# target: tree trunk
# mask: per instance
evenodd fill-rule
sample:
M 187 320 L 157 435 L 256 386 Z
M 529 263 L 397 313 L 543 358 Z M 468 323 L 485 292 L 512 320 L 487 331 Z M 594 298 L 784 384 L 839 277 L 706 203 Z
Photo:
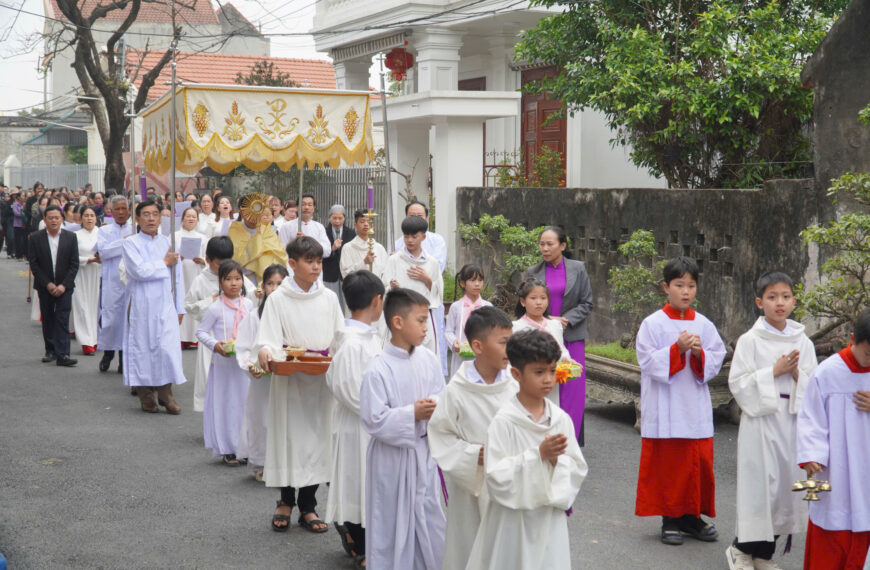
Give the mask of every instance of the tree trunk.
M 104 187 L 107 192 L 113 190 L 117 193 L 122 193 L 125 186 L 126 171 L 123 159 L 123 145 L 110 143 L 105 146 L 106 163 L 104 177 Z

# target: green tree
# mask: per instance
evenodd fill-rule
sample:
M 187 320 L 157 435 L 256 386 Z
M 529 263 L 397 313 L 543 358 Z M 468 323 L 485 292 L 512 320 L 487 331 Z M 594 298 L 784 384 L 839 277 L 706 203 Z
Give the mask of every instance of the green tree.
M 800 132 L 812 115 L 812 92 L 801 87 L 800 71 L 848 0 L 785 0 L 781 1 L 739 0 L 662 0 L 631 2 L 620 0 L 534 0 L 532 4 L 564 10 L 541 20 L 536 28 L 526 32 L 515 50 L 518 59 L 554 65 L 562 71 L 555 77 L 531 84 L 527 91 L 550 94 L 563 102 L 568 112 L 589 108 L 602 112 L 615 133 L 614 144 L 630 145 L 633 163 L 665 178 L 671 187 L 697 188 L 754 186 L 767 177 L 797 175 L 803 163 L 810 160 L 808 144 Z
M 88 151 L 87 147 L 71 146 L 68 145 L 64 147 L 68 158 L 71 164 L 88 164 Z
M 611 288 L 612 299 L 611 310 L 625 312 L 633 316 L 632 330 L 623 343 L 623 347 L 633 344 L 642 319 L 663 304 L 665 297 L 661 284 L 661 276 L 664 260 L 659 259 L 655 247 L 654 234 L 648 230 L 636 230 L 627 241 L 618 247 L 618 252 L 628 260 L 625 266 L 614 266 L 610 268 L 608 282 Z
M 262 86 L 289 87 L 296 87 L 300 86 L 296 82 L 292 80 L 289 74 L 276 69 L 274 63 L 264 59 L 260 61 L 255 62 L 248 74 L 244 75 L 240 72 L 237 73 L 235 82 L 238 84 Z
M 799 316 L 808 314 L 818 318 L 826 318 L 829 322 L 812 336 L 814 341 L 820 339 L 843 324 L 852 321 L 862 309 L 870 306 L 870 216 L 865 208 L 870 208 L 870 172 L 848 172 L 833 181 L 828 194 L 835 203 L 843 196 L 850 196 L 864 211 L 857 210 L 847 213 L 828 223 L 812 225 L 800 234 L 806 244 L 815 244 L 832 252 L 821 268 L 821 272 L 825 277 L 823 282 L 808 289 L 800 288 L 797 295 L 799 303 L 797 312 Z M 870 125 L 870 105 L 859 114 L 859 122 Z

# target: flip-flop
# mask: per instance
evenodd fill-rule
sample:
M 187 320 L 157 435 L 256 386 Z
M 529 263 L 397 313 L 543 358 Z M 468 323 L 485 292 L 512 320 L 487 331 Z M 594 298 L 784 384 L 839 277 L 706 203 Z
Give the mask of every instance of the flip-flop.
M 667 545 L 683 545 L 683 537 L 679 530 L 669 528 L 667 529 L 663 528 L 661 534 L 661 542 Z
M 308 513 L 301 513 L 297 523 L 306 530 L 313 533 L 318 534 L 326 533 L 328 530 L 328 526 L 326 526 L 324 522 L 318 518 L 315 518 L 309 521 L 305 521 L 305 515 L 310 514 L 317 514 L 313 511 Z M 322 525 L 325 527 L 320 529 L 315 528 L 315 525 Z
M 354 567 L 358 570 L 365 570 L 366 568 L 367 567 L 362 564 L 365 562 L 365 555 L 356 555 L 358 556 L 354 556 Z
M 279 532 L 286 532 L 289 528 L 291 519 L 290 515 L 274 514 L 271 521 L 271 526 L 274 531 Z M 289 506 L 282 501 L 277 501 L 276 508 L 283 506 Z M 285 522 L 286 524 L 282 526 L 275 525 L 276 522 Z M 292 513 L 292 506 L 291 508 L 291 515 Z

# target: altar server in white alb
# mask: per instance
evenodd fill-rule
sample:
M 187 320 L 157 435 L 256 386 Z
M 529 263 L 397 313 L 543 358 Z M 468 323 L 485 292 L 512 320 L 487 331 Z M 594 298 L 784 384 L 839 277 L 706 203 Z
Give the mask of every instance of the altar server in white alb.
M 195 279 L 206 266 L 204 255 L 207 242 L 207 238 L 196 229 L 199 221 L 197 212 L 192 208 L 187 208 L 182 214 L 180 230 L 176 231 L 176 248 L 179 252 L 185 283 L 185 296 L 191 287 Z M 197 343 L 196 333 L 197 327 L 197 319 L 186 313 L 182 320 L 180 335 L 183 348 L 188 348 Z M 185 249 L 188 243 L 194 244 L 197 240 L 199 244 L 196 253 L 193 257 L 185 257 Z
M 212 350 L 213 356 L 208 378 L 203 419 L 203 430 L 205 447 L 212 450 L 215 457 L 221 456 L 225 465 L 234 467 L 241 465 L 236 456 L 244 415 L 244 408 L 250 381 L 246 372 L 239 369 L 235 356 L 235 344 L 242 320 L 253 311 L 254 304 L 244 297 L 243 270 L 240 264 L 232 260 L 224 260 L 219 267 L 218 276 L 221 292 L 218 298 L 207 310 L 197 330 L 197 339 Z
M 251 352 L 259 327 L 260 318 L 267 296 L 274 292 L 288 275 L 286 267 L 275 263 L 265 269 L 261 286 L 262 294 L 258 310 L 249 312 L 239 325 L 239 331 L 236 341 L 236 359 L 240 368 L 250 374 L 252 378 L 245 403 L 244 417 L 239 438 L 237 457 L 248 461 L 248 468 L 254 471 L 254 476 L 257 481 L 262 481 L 267 439 L 267 416 L 271 376 L 263 373 L 259 366 L 257 354 Z
M 267 442 L 264 477 L 267 486 L 281 488 L 281 497 L 272 520 L 273 531 L 287 531 L 293 506 L 299 506 L 299 524 L 309 532 L 325 533 L 329 528 L 317 516 L 315 494 L 319 484 L 329 482 L 331 454 L 331 417 L 334 400 L 323 374 L 314 375 L 297 372 L 284 377 L 273 372 L 267 419 Z M 286 361 L 285 347 L 305 347 L 309 353 L 329 353 L 337 334 L 345 325 L 337 296 L 320 282 L 323 249 L 315 239 L 304 236 L 294 240 L 287 249 L 292 275 L 267 299 L 252 352 L 258 354 L 260 368 L 270 372 L 272 361 Z
M 79 249 L 79 269 L 76 275 L 76 286 L 72 299 L 72 310 L 76 324 L 76 339 L 82 346 L 83 355 L 93 355 L 96 350 L 98 334 L 100 287 L 100 259 L 95 250 L 100 229 L 96 227 L 97 218 L 94 208 L 90 206 L 83 206 L 81 212 L 82 228 L 75 232 Z
M 347 275 L 343 282 L 343 294 L 351 314 L 337 341 L 337 350 L 325 379 L 336 400 L 332 422 L 333 458 L 325 522 L 334 522 L 347 553 L 354 558 L 359 567 L 365 559 L 365 496 L 366 452 L 370 437 L 362 428 L 360 418 L 360 391 L 363 373 L 374 358 L 383 349 L 383 342 L 373 325 L 382 316 L 385 289 L 380 279 L 370 271 L 362 270 Z
M 404 248 L 389 258 L 383 277 L 384 282 L 388 289 L 405 288 L 412 290 L 424 296 L 429 302 L 429 312 L 430 318 L 423 346 L 439 355 L 439 344 L 445 341 L 438 338 L 438 326 L 434 310 L 443 306 L 443 282 L 437 260 L 423 249 L 422 244 L 426 238 L 427 222 L 422 218 L 415 216 L 407 216 L 401 225 L 404 238 Z
M 306 236 L 313 238 L 320 244 L 324 252 L 323 257 L 330 257 L 332 250 L 332 244 L 328 239 L 325 227 L 319 222 L 312 219 L 315 211 L 316 202 L 314 196 L 310 194 L 303 194 L 299 217 L 283 224 L 280 229 L 278 235 L 282 243 L 287 246 L 299 237 Z
M 143 411 L 153 413 L 158 411 L 157 404 L 163 406 L 169 414 L 179 414 L 181 409 L 174 399 L 171 386 L 185 382 L 182 366 L 179 327 L 181 317 L 184 313 L 183 292 L 184 284 L 177 252 L 170 252 L 170 239 L 158 234 L 161 215 L 157 204 L 150 199 L 136 206 L 136 220 L 142 232 L 123 240 L 123 258 L 130 297 L 129 322 L 126 328 L 123 346 L 124 374 L 125 385 L 136 388 Z M 175 271 L 176 289 L 173 299 L 171 271 Z M 155 389 L 157 393 L 157 402 L 153 401 Z
M 578 445 L 571 417 L 546 397 L 556 387 L 556 367 L 562 352 L 553 337 L 540 330 L 527 330 L 513 335 L 506 345 L 512 375 L 519 385 L 519 392 L 502 405 L 489 426 L 484 450 L 486 483 L 489 500 L 478 530 L 467 566 L 469 570 L 500 570 L 505 568 L 554 570 L 571 568 L 570 543 L 567 524 L 567 511 L 571 508 L 589 469 Z
M 669 299 L 665 307 L 644 319 L 639 330 L 636 343 L 638 360 L 641 370 L 641 429 L 642 441 L 635 512 L 637 516 L 662 516 L 661 541 L 669 545 L 681 545 L 684 533 L 704 542 L 717 541 L 718 533 L 713 524 L 702 520 L 700 514 L 715 518 L 715 480 L 713 466 L 713 426 L 711 397 L 707 383 L 718 374 L 726 353 L 725 347 L 713 323 L 690 307 L 697 293 L 698 265 L 689 257 L 677 257 L 667 262 L 663 269 L 663 288 Z
M 736 537 L 725 553 L 731 570 L 752 570 L 756 568 L 778 568 L 772 562 L 778 537 L 806 531 L 807 512 L 806 503 L 800 495 L 791 491 L 792 482 L 803 478 L 795 458 L 795 449 L 797 417 L 810 376 L 817 366 L 814 345 L 804 332 L 804 326 L 788 318 L 795 305 L 793 282 L 789 276 L 780 272 L 767 272 L 760 277 L 756 285 L 756 306 L 764 312 L 750 330 L 739 338 L 733 357 L 729 378 L 729 387 L 742 412 L 738 436 L 737 459 L 737 514 Z
M 809 382 L 797 423 L 797 461 L 808 475 L 816 475 L 817 480 L 829 480 L 831 491 L 820 494 L 820 500 L 811 502 L 804 562 L 804 570 L 829 569 L 856 570 L 867 567 L 870 547 L 870 487 L 868 483 L 870 471 L 870 309 L 864 309 L 857 318 L 851 337 L 851 344 L 819 365 Z
M 388 255 L 383 246 L 377 242 L 373 243 L 371 252 L 369 252 L 368 233 L 370 225 L 364 209 L 354 211 L 354 228 L 356 235 L 351 241 L 345 244 L 341 250 L 340 265 L 340 271 L 343 278 L 354 271 L 369 270 L 382 279 L 387 263 Z
M 447 262 L 447 249 L 445 239 L 438 233 L 428 230 L 429 224 L 429 212 L 427 204 L 414 200 L 405 205 L 405 215 L 419 217 L 426 221 L 427 227 L 426 238 L 423 242 L 423 249 L 429 255 L 435 258 L 439 265 L 439 275 L 445 271 Z M 433 315 L 437 328 L 437 335 L 443 339 L 445 330 L 445 308 L 443 304 L 433 310 Z M 445 342 L 440 347 L 440 355 L 444 376 L 448 375 L 448 347 Z M 403 245 L 403 238 L 399 237 L 395 244 L 394 252 L 401 252 Z
M 132 224 L 129 219 L 129 210 L 127 202 L 123 196 L 115 195 L 109 201 L 113 214 L 112 221 L 99 228 L 96 251 L 100 258 L 101 275 L 100 316 L 97 345 L 103 353 L 99 366 L 100 372 L 106 372 L 110 366 L 116 351 L 121 350 L 123 345 L 129 300 L 129 290 L 121 281 L 119 265 L 122 259 L 122 244 L 125 238 L 133 234 Z M 123 371 L 123 358 L 119 357 L 119 372 Z
M 189 288 L 185 296 L 185 319 L 198 328 L 201 321 L 207 309 L 216 301 L 220 291 L 217 272 L 221 262 L 233 257 L 234 247 L 230 238 L 226 236 L 216 236 L 207 241 L 205 253 L 206 267 L 198 274 Z M 200 344 L 197 348 L 196 361 L 194 372 L 193 410 L 197 412 L 203 412 L 207 384 L 208 372 L 212 357 L 212 351 L 207 347 Z M 257 303 L 256 288 L 250 280 L 244 277 L 244 283 L 247 298 Z
M 428 299 L 410 289 L 398 288 L 389 292 L 385 301 L 384 316 L 391 333 L 391 339 L 365 372 L 360 397 L 360 415 L 363 427 L 371 436 L 367 451 L 366 470 L 366 566 L 383 570 L 437 570 L 442 568 L 445 528 L 436 464 L 429 453 L 427 426 L 444 386 L 438 357 L 422 345 L 430 322 Z
M 509 363 L 506 351 L 507 342 L 512 334 L 512 324 L 508 316 L 494 307 L 486 306 L 473 311 L 466 319 L 464 330 L 476 358 L 462 363 L 443 392 L 428 427 L 428 437 L 431 453 L 444 475 L 448 495 L 446 541 L 445 545 L 444 568 L 465 568 L 483 513 L 487 510 L 488 496 L 484 482 L 484 454 L 488 428 L 493 418 L 504 403 L 514 398 L 518 387 L 506 370 Z

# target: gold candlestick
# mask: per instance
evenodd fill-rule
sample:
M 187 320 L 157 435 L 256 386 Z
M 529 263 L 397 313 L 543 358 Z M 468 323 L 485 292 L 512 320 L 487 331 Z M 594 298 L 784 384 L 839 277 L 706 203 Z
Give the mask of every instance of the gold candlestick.
M 813 473 L 805 480 L 795 482 L 792 487 L 792 491 L 796 492 L 801 491 L 806 491 L 806 495 L 802 500 L 809 501 L 818 501 L 819 499 L 817 492 L 831 492 L 831 487 L 829 481 L 816 481 Z
M 369 208 L 365 216 L 368 221 L 368 250 L 369 254 L 373 254 L 374 248 L 374 238 L 375 232 L 373 226 L 374 219 L 378 214 L 375 213 L 373 209 Z M 370 271 L 373 271 L 373 262 L 368 264 Z

